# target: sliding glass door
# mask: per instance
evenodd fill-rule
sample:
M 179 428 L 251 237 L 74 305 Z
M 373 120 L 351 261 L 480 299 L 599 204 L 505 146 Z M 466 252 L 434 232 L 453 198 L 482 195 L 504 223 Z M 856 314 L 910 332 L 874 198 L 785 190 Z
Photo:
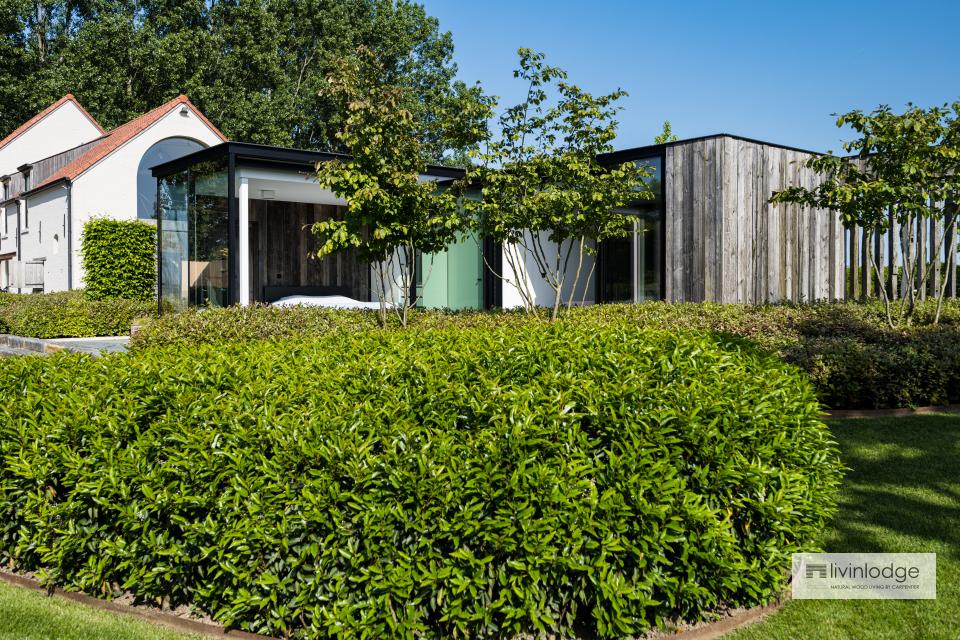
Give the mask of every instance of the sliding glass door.
M 639 302 L 662 299 L 663 295 L 664 240 L 662 178 L 662 157 L 654 156 L 637 160 L 637 164 L 646 167 L 650 173 L 647 183 L 654 196 L 652 200 L 639 201 L 621 212 L 632 218 L 627 236 L 606 240 L 601 245 L 598 258 L 598 302 Z
M 663 234 L 662 222 L 656 210 L 634 213 L 629 236 L 607 240 L 602 243 L 599 255 L 599 302 L 637 302 L 662 299 Z

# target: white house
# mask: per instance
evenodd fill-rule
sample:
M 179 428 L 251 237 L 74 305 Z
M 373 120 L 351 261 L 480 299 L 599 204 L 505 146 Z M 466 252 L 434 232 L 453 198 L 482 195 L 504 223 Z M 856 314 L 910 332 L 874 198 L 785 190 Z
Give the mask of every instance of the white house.
M 84 286 L 80 255 L 80 238 L 85 222 L 95 216 L 123 219 L 156 220 L 156 183 L 149 171 L 150 166 L 226 141 L 225 136 L 183 95 L 111 131 L 105 131 L 70 93 L 16 129 L 0 142 L 0 290 L 23 293 L 61 291 Z

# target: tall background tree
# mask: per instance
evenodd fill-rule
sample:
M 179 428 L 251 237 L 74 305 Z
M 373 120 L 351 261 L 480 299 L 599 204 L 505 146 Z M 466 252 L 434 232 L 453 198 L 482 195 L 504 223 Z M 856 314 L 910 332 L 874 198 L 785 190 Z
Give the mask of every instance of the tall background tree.
M 337 102 L 320 90 L 339 59 L 364 46 L 377 54 L 391 83 L 405 88 L 418 98 L 414 116 L 425 124 L 438 117 L 438 112 L 479 95 L 478 89 L 456 81 L 452 38 L 420 5 L 402 0 L 0 0 L 0 135 L 7 132 L 67 92 L 72 92 L 109 129 L 184 92 L 232 139 L 316 149 L 342 149 L 336 135 L 345 117 Z M 424 139 L 435 161 L 454 150 L 445 148 L 443 139 Z

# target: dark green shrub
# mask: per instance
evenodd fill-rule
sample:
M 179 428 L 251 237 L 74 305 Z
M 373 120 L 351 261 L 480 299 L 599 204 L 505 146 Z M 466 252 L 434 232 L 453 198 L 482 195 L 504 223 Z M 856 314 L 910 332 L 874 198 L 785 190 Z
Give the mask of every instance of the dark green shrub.
M 883 408 L 960 402 L 960 301 L 946 301 L 940 326 L 929 325 L 933 312 L 933 302 L 921 303 L 916 315 L 918 326 L 899 332 L 886 327 L 882 305 L 875 303 L 746 306 L 705 303 L 647 303 L 635 305 L 599 305 L 575 310 L 563 316 L 563 324 L 587 327 L 623 326 L 699 330 L 725 334 L 732 339 L 747 341 L 805 370 L 812 378 L 822 402 L 833 408 Z M 134 339 L 134 348 L 166 344 L 202 344 L 296 337 L 315 337 L 336 330 L 364 330 L 375 326 L 374 315 L 365 312 L 260 307 L 193 311 L 177 315 L 168 315 L 151 323 Z M 414 331 L 428 328 L 521 326 L 539 323 L 518 312 L 464 312 L 418 311 L 410 322 Z
M 125 300 L 94 301 L 87 298 L 83 291 L 73 291 L 60 293 L 15 295 L 3 294 L 0 299 L 7 302 L 0 302 L 0 332 L 35 338 L 81 337 L 127 335 L 134 319 L 156 314 L 156 303 Z
M 81 242 L 81 250 L 85 285 L 88 296 L 95 300 L 122 299 L 145 301 L 155 299 L 156 275 L 156 227 L 138 220 L 117 220 L 105 218 L 93 218 L 84 225 Z
M 841 467 L 811 387 L 799 372 L 772 359 L 709 337 L 632 329 L 544 325 L 515 328 L 333 333 L 322 339 L 158 349 L 98 359 L 69 355 L 0 363 L 0 467 L 0 558 L 71 589 L 107 594 L 126 589 L 149 601 L 190 602 L 225 623 L 255 631 L 294 637 L 510 637 L 518 633 L 623 637 L 677 616 L 693 620 L 725 607 L 756 605 L 780 594 L 793 551 L 812 548 L 833 505 Z

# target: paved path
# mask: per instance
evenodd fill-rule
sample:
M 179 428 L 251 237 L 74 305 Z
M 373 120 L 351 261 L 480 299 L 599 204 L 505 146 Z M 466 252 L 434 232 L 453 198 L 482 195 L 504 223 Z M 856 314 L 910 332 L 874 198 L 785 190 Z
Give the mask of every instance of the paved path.
M 74 338 L 52 339 L 44 341 L 49 345 L 61 347 L 69 351 L 97 354 L 103 353 L 122 352 L 126 351 L 129 341 L 129 337 L 125 336 L 119 337 L 85 338 Z
M 121 352 L 126 352 L 130 337 L 67 338 L 55 339 L 39 339 L 0 335 L 0 357 L 49 353 L 57 351 L 65 351 L 86 353 L 98 356 L 104 353 Z
M 0 358 L 4 357 L 8 357 L 22 355 L 41 355 L 36 352 L 27 350 L 9 347 L 4 345 L 0 345 Z

